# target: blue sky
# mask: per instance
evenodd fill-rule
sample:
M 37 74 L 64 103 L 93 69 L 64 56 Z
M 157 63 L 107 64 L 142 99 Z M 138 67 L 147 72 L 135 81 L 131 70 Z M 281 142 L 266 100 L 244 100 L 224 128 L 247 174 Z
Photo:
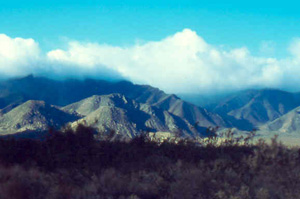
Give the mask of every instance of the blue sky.
M 190 1 L 186 0 L 158 1 L 129 0 L 125 1 L 114 0 L 108 1 L 104 0 L 70 1 L 65 0 L 21 1 L 1 1 L 0 10 L 0 31 L 12 37 L 17 37 L 33 38 L 38 41 L 42 48 L 49 49 L 58 45 L 68 38 L 83 41 L 88 41 L 118 45 L 132 45 L 138 40 L 159 40 L 185 28 L 189 28 L 195 31 L 207 41 L 212 44 L 233 47 L 247 46 L 253 54 L 257 54 L 263 41 L 272 41 L 276 47 L 275 56 L 281 56 L 285 54 L 285 50 L 292 38 L 300 36 L 300 20 L 299 4 L 294 1 L 256 1 Z
M 289 90 L 299 91 L 300 79 L 300 20 L 299 3 L 287 0 L 283 2 L 255 0 L 249 1 L 222 1 L 154 0 L 150 1 L 136 0 L 101 0 L 87 0 L 83 1 L 69 0 L 46 0 L 32 1 L 0 0 L 0 78 L 20 76 L 31 73 L 56 77 L 86 77 L 110 79 L 126 79 L 138 84 L 149 84 L 162 89 L 170 93 L 226 91 L 260 87 L 274 87 Z

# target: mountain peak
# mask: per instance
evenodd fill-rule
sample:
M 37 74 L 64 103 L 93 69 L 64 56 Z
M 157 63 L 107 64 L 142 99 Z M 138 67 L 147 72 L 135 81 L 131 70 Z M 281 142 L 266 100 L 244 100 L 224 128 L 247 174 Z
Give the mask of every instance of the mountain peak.
M 47 104 L 43 101 L 30 100 L 20 105 L 15 107 L 3 114 L 0 118 L 0 133 L 5 134 L 9 133 L 13 133 L 27 131 L 47 131 L 51 127 L 58 128 L 69 121 L 73 121 L 77 118 L 58 109 L 53 106 Z

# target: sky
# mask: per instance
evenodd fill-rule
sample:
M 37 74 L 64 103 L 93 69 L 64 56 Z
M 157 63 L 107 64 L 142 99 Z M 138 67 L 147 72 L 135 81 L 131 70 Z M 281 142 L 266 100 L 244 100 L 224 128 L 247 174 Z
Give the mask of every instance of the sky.
M 89 0 L 81 1 L 77 0 L 9 1 L 0 0 L 0 78 L 8 78 L 30 74 L 41 75 L 58 78 L 66 78 L 71 77 L 82 78 L 86 77 L 113 80 L 124 79 L 140 84 L 149 84 L 170 93 L 197 93 L 238 90 L 242 89 L 264 87 L 272 87 L 296 91 L 300 91 L 300 32 L 300 19 L 299 4 L 288 0 L 283 2 L 269 1 L 221 1 L 155 0 L 149 1 L 137 0 L 109 1 Z

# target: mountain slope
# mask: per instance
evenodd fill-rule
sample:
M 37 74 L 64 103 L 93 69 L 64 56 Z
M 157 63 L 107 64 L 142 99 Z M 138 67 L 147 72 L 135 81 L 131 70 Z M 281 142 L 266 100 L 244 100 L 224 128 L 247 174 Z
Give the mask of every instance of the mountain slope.
M 80 101 L 66 106 L 60 109 L 70 113 L 75 112 L 80 115 L 85 116 L 86 116 L 102 106 L 119 107 L 119 108 L 130 109 L 135 108 L 139 105 L 136 102 L 127 98 L 123 95 L 119 94 L 112 94 L 108 95 L 94 95 L 88 98 L 84 99 Z
M 31 75 L 23 78 L 11 79 L 4 81 L 0 81 L 0 108 L 3 108 L 13 103 L 17 103 L 24 102 L 28 100 L 41 100 L 47 102 L 45 103 L 61 106 L 65 106 L 94 95 L 105 95 L 115 93 L 119 93 L 124 95 L 139 102 L 152 104 L 158 101 L 167 94 L 160 90 L 146 85 L 136 85 L 127 81 L 111 82 L 103 80 L 95 80 L 91 79 L 79 80 L 72 79 L 62 80 L 56 80 L 40 77 L 35 77 Z
M 211 113 L 207 111 L 207 110 L 184 101 L 174 95 L 168 95 L 163 98 L 162 98 L 157 102 L 152 105 L 156 106 L 165 110 L 167 110 L 171 113 L 185 119 L 191 123 L 192 124 L 197 124 L 201 126 L 207 127 L 212 126 L 228 126 L 229 124 L 216 114 Z
M 240 92 L 224 100 L 216 106 L 213 110 L 223 116 L 233 117 L 233 119 L 248 122 L 254 126 L 259 126 L 276 119 L 298 106 L 300 105 L 300 102 L 296 94 L 274 89 L 264 89 L 260 90 L 251 90 Z
M 300 132 L 300 106 L 296 108 L 284 115 L 271 122 L 270 122 L 260 128 L 263 130 L 274 131 L 285 133 L 289 133 Z
M 50 105 L 49 105 L 42 101 L 37 101 L 31 100 L 22 104 L 11 109 L 0 116 L 0 134 L 7 134 L 19 132 L 32 131 L 47 131 L 50 127 L 59 128 L 68 122 L 75 120 L 79 118 L 64 112 Z
M 71 124 L 71 126 L 75 128 L 79 123 L 83 123 L 87 125 L 95 128 L 99 131 L 105 131 L 114 130 L 119 134 L 129 137 L 133 137 L 143 131 L 150 132 L 166 131 L 170 132 L 181 131 L 187 135 L 193 135 L 199 133 L 205 134 L 204 128 L 196 128 L 186 120 L 183 119 L 167 111 L 151 105 L 137 102 L 120 94 L 111 94 L 109 95 L 103 95 L 99 96 L 95 95 L 64 107 L 61 109 L 64 111 L 82 116 L 83 118 Z
M 176 96 L 167 94 L 160 90 L 147 85 L 136 85 L 126 81 L 114 82 L 110 82 L 102 80 L 93 80 L 89 79 L 85 80 L 70 80 L 58 81 L 40 77 L 27 76 L 27 77 L 0 82 L 0 108 L 3 108 L 13 103 L 21 103 L 30 100 L 42 100 L 49 104 L 63 106 L 80 101 L 93 95 L 106 95 L 114 93 L 119 93 L 139 103 L 146 103 L 152 106 L 154 106 L 167 111 L 179 117 L 184 118 L 191 124 L 198 124 L 205 127 L 212 126 L 230 126 L 229 123 L 225 122 L 221 117 L 216 114 L 211 113 L 202 108 L 189 103 L 185 102 Z

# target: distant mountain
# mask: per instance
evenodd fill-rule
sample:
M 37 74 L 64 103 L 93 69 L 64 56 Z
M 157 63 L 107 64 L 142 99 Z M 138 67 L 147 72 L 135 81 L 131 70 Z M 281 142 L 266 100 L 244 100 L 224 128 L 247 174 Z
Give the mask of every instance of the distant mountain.
M 10 79 L 5 81 L 0 81 L 0 109 L 14 103 L 21 103 L 30 100 L 41 100 L 53 105 L 64 106 L 94 95 L 105 95 L 115 93 L 119 93 L 131 98 L 139 102 L 152 104 L 155 103 L 167 95 L 167 94 L 160 90 L 147 85 L 136 85 L 130 82 L 126 81 L 113 82 L 102 80 L 87 79 L 83 80 L 68 79 L 66 80 L 55 80 L 42 77 L 35 77 L 31 75 L 23 78 Z
M 114 93 L 119 93 L 131 91 L 134 86 L 132 83 L 123 81 L 121 82 L 110 82 L 102 80 L 93 80 L 89 79 L 85 80 L 75 80 L 71 79 L 59 81 L 41 77 L 35 77 L 31 75 L 23 78 L 10 79 L 5 81 L 0 81 L 0 108 L 3 108 L 13 103 L 20 103 L 24 102 L 28 100 L 41 100 L 46 102 L 46 103 L 60 106 L 64 106 L 78 101 L 96 94 L 100 95 Z
M 277 119 L 266 124 L 261 127 L 262 130 L 273 131 L 285 133 L 293 133 L 297 132 L 299 135 L 300 131 L 300 106 L 299 106 L 286 114 L 278 118 Z
M 63 106 L 62 110 L 71 114 L 75 114 L 83 118 L 73 123 L 70 125 L 74 128 L 81 123 L 95 128 L 103 132 L 111 130 L 115 130 L 118 134 L 129 137 L 133 137 L 143 131 L 146 132 L 176 132 L 180 131 L 184 134 L 189 135 L 196 135 L 200 130 L 203 136 L 205 133 L 205 128 L 200 129 L 195 127 L 186 120 L 158 107 L 150 105 L 146 103 L 139 103 L 120 94 L 112 94 L 108 95 L 95 95 L 64 107 Z
M 279 90 L 273 89 L 262 89 L 260 90 L 250 90 L 239 92 L 221 101 L 218 105 L 213 108 L 213 111 L 219 114 L 228 120 L 232 119 L 232 120 L 249 123 L 256 127 L 278 118 L 285 114 L 296 107 L 300 105 L 299 94 L 291 93 Z
M 49 105 L 42 101 L 30 100 L 20 105 L 15 107 L 11 106 L 5 108 L 1 110 L 2 115 L 0 117 L 0 132 L 3 136 L 3 134 L 8 134 L 21 132 L 32 131 L 47 131 L 51 127 L 55 128 L 59 128 L 68 122 L 78 119 L 78 117 L 72 115 L 62 111 L 58 109 L 51 105 Z
M 204 107 L 209 110 L 219 104 L 221 100 L 225 99 L 235 93 L 236 92 L 218 92 L 212 91 L 212 93 L 193 93 L 185 94 L 181 93 L 177 94 L 182 100 L 186 101 L 201 107 Z

